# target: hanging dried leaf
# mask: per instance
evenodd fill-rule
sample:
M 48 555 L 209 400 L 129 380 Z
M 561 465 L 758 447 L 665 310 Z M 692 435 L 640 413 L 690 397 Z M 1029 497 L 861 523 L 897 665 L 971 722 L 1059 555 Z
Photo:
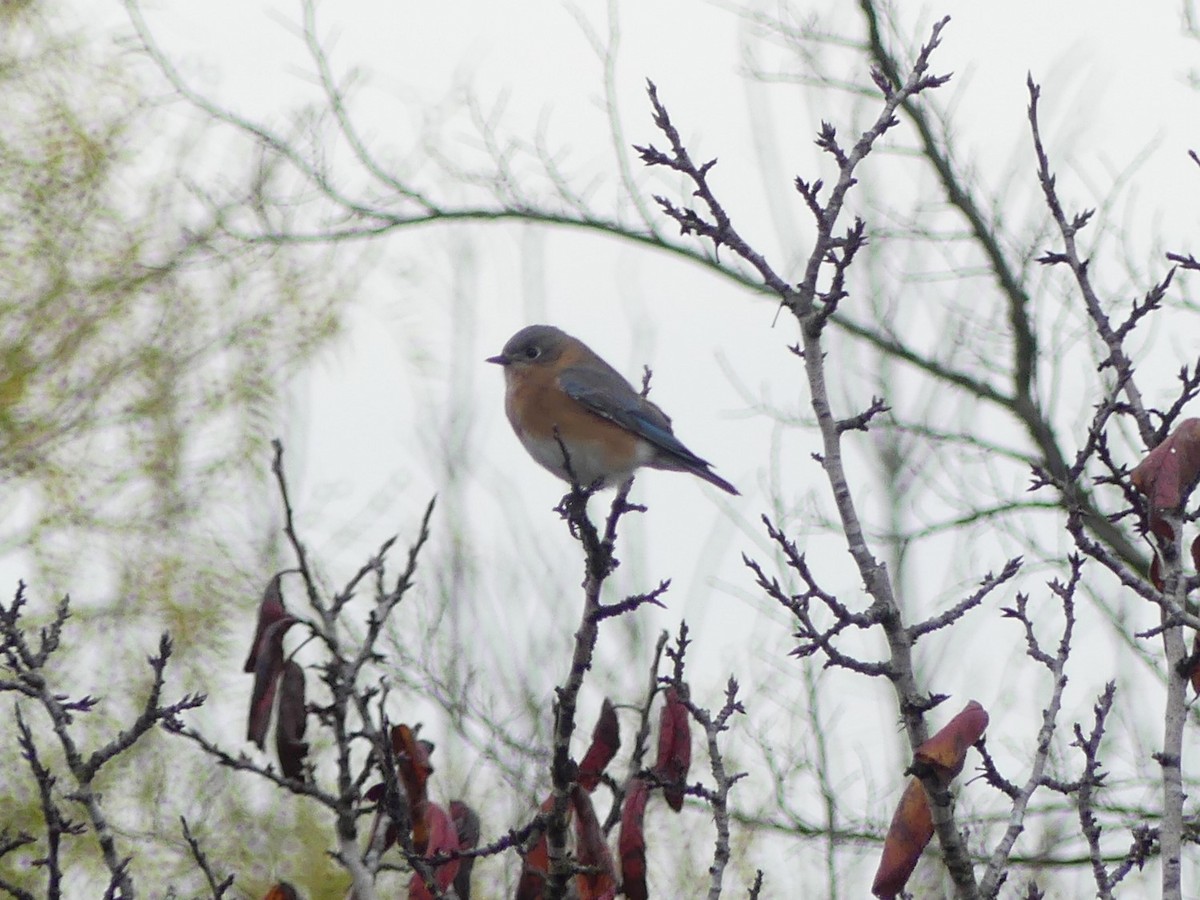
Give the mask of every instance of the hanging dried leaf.
M 571 800 L 575 813 L 576 855 L 580 864 L 597 871 L 576 875 L 577 893 L 579 900 L 614 900 L 617 887 L 617 877 L 614 863 L 588 792 L 579 784 L 572 789 Z
M 269 581 L 260 601 L 255 635 L 244 667 L 246 673 L 255 672 L 258 651 L 266 631 L 269 626 L 288 615 L 281 592 L 281 579 L 283 575 L 295 570 L 286 570 L 273 576 Z
M 247 734 L 250 741 L 263 749 L 278 681 L 284 666 L 283 638 L 288 629 L 298 621 L 294 617 L 286 616 L 268 625 L 263 633 L 255 658 L 255 680 L 249 713 Z
M 923 850 L 930 840 L 934 831 L 931 813 L 926 793 L 920 780 L 913 776 L 906 787 L 887 832 L 879 865 L 872 887 L 872 894 L 882 900 L 895 897 L 902 891 L 915 868 Z
M 279 697 L 276 727 L 276 749 L 282 773 L 287 777 L 302 780 L 304 775 L 303 765 L 309 746 L 303 739 L 306 729 L 305 676 L 302 667 L 292 659 L 285 664 L 279 684 Z
M 514 900 L 540 900 L 549 871 L 549 857 L 547 836 L 544 832 L 529 846 L 523 856 L 522 870 Z M 554 800 L 551 796 L 540 806 L 540 812 L 544 815 L 549 813 L 553 808 Z M 573 811 L 569 805 L 567 811 L 569 822 Z
M 877 898 L 892 898 L 903 890 L 933 832 L 933 822 L 927 795 L 919 777 L 914 776 L 908 783 L 889 827 L 872 890 Z M 965 762 L 966 752 L 983 735 L 989 720 L 988 714 L 978 702 L 971 701 L 941 729 L 918 748 L 914 755 L 913 770 L 925 774 L 935 774 L 940 782 L 947 784 L 960 772 Z
M 690 766 L 691 750 L 690 716 L 686 706 L 681 699 L 676 688 L 672 686 L 666 690 L 665 702 L 660 713 L 658 754 L 654 772 L 664 782 L 663 793 L 668 805 L 676 812 L 681 811 L 686 787 L 686 780 Z
M 592 742 L 579 766 L 578 783 L 590 792 L 599 784 L 601 774 L 620 748 L 619 722 L 615 710 L 610 701 L 606 698 L 603 703 L 601 712 L 592 735 Z
M 978 702 L 972 700 L 947 724 L 918 748 L 914 755 L 914 769 L 924 766 L 932 767 L 946 784 L 962 770 L 967 750 L 981 737 L 987 726 L 989 719 L 988 714 Z
M 408 798 L 410 815 L 413 823 L 413 845 L 418 853 L 424 853 L 430 838 L 426 814 L 427 796 L 427 781 L 433 770 L 429 757 L 431 745 L 417 739 L 415 731 L 403 723 L 393 727 L 390 735 L 398 769 Z
M 431 859 L 438 855 L 453 852 L 459 849 L 459 840 L 452 818 L 442 807 L 435 803 L 425 804 L 422 826 L 428 836 L 427 847 L 421 852 L 424 857 Z M 460 866 L 460 861 L 456 859 L 437 866 L 432 874 L 440 895 L 444 893 L 454 881 Z M 410 880 L 408 900 L 433 900 L 433 896 L 420 875 L 414 874 Z
M 619 722 L 614 708 L 609 700 L 605 699 L 592 735 L 592 741 L 578 769 L 577 786 L 585 792 L 592 792 L 598 784 L 602 773 L 620 747 Z M 549 858 L 547 837 L 543 832 L 524 853 L 521 875 L 515 896 L 516 900 L 538 900 L 542 895 L 549 870 Z M 542 814 L 550 812 L 554 806 L 552 796 L 541 805 Z M 568 809 L 568 822 L 575 820 L 576 803 L 573 799 Z M 586 897 L 603 897 L 603 890 L 598 893 L 592 887 L 593 893 L 582 895 Z M 581 825 L 576 822 L 577 833 Z M 593 810 L 591 819 L 596 820 Z M 591 811 L 590 798 L 587 805 Z
M 1151 528 L 1162 523 L 1162 513 L 1180 510 L 1200 477 L 1200 419 L 1190 418 L 1180 423 L 1170 435 L 1149 453 L 1131 473 L 1131 483 L 1149 500 Z
M 449 805 L 449 811 L 458 839 L 459 849 L 464 851 L 476 849 L 481 835 L 481 825 L 479 817 L 473 809 L 461 800 L 453 800 Z M 454 879 L 454 888 L 459 900 L 470 900 L 470 892 L 471 874 L 476 857 L 467 857 L 460 860 L 460 868 Z
M 622 809 L 618 846 L 621 863 L 622 893 L 630 900 L 648 900 L 646 876 L 646 848 L 644 830 L 644 816 L 649 793 L 649 785 L 639 777 L 630 780 Z
M 1187 661 L 1189 665 L 1184 677 L 1188 677 L 1191 685 L 1195 692 L 1200 693 L 1200 630 L 1194 634 L 1191 655 Z

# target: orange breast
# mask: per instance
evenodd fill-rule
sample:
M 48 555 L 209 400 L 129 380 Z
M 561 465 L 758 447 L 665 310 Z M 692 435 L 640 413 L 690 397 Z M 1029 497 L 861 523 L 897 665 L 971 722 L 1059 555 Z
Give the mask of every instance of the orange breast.
M 562 451 L 555 439 L 556 427 L 567 449 L 576 478 L 585 486 L 599 479 L 611 484 L 623 480 L 638 466 L 646 463 L 654 455 L 651 447 L 644 441 L 625 429 L 594 413 L 561 391 L 555 380 L 555 374 L 547 368 L 536 367 L 507 373 L 506 413 L 519 439 L 536 461 L 562 478 L 567 479 Z

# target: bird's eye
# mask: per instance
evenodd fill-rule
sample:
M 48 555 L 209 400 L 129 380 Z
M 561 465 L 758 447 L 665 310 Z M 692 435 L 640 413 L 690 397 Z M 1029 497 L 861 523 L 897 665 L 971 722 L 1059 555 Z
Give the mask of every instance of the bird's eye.
M 542 351 L 536 346 L 529 346 L 524 350 L 524 354 L 527 359 L 532 360 L 538 358 Z

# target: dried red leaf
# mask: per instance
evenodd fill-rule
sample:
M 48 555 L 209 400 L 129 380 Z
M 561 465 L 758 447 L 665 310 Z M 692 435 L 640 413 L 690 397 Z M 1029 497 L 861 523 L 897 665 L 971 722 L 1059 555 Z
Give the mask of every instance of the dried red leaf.
M 967 751 L 980 737 L 986 729 L 989 719 L 988 714 L 978 702 L 971 700 L 957 715 L 932 737 L 925 741 L 914 754 L 914 768 L 924 765 L 932 767 L 947 782 L 961 771 Z
M 548 847 L 544 836 L 528 851 L 523 860 L 521 874 L 514 897 L 517 900 L 541 900 L 549 867 Z
M 263 900 L 301 900 L 297 891 L 289 882 L 279 882 L 271 887 L 264 896 Z
M 932 817 L 925 789 L 918 778 L 912 777 L 906 787 L 887 832 L 880 861 L 872 887 L 872 894 L 879 898 L 893 898 L 902 891 L 916 866 L 923 850 L 930 840 L 934 831 Z
M 1173 526 L 1165 519 L 1160 517 L 1155 517 L 1150 519 L 1150 532 L 1163 542 L 1173 542 L 1175 534 Z
M 428 835 L 427 847 L 421 853 L 427 858 L 432 858 L 437 855 L 453 852 L 459 849 L 459 840 L 452 817 L 437 803 L 427 803 L 424 810 L 423 821 L 423 829 Z M 434 870 L 433 877 L 440 894 L 445 892 L 454 881 L 459 869 L 460 861 L 456 859 L 437 866 Z M 419 874 L 414 874 L 410 880 L 408 900 L 432 900 L 433 896 Z
M 592 735 L 592 742 L 578 768 L 577 785 L 584 792 L 592 792 L 598 784 L 601 775 L 620 747 L 619 722 L 614 708 L 609 700 L 605 699 Z M 516 900 L 540 900 L 549 870 L 549 858 L 547 837 L 544 833 L 524 852 L 522 870 L 515 896 Z M 587 898 L 608 896 L 601 889 L 589 886 L 582 896 Z M 579 803 L 572 792 L 572 802 L 567 811 L 568 821 L 573 820 Z M 552 796 L 541 805 L 541 811 L 544 815 L 554 809 Z M 589 799 L 586 804 L 598 835 L 600 831 Z M 583 826 L 576 820 L 577 838 L 582 841 L 579 830 Z M 598 846 L 593 846 L 588 852 L 599 852 Z M 615 894 L 615 873 L 612 877 L 612 886 Z M 588 834 L 587 838 L 590 842 L 596 835 Z M 603 845 L 603 836 L 599 835 L 599 844 Z M 579 793 L 586 799 L 587 793 Z M 577 852 L 584 853 L 582 846 Z M 608 861 L 611 868 L 611 854 Z M 582 882 L 578 887 L 583 890 Z
M 577 893 L 579 900 L 614 900 L 617 888 L 617 878 L 615 865 L 596 814 L 588 792 L 577 784 L 571 792 L 571 802 L 575 812 L 576 856 L 580 864 L 598 870 L 590 873 L 582 873 L 576 876 Z
M 244 672 L 251 673 L 256 671 L 256 662 L 259 649 L 263 642 L 264 634 L 269 626 L 288 615 L 282 596 L 280 583 L 283 575 L 296 570 L 286 570 L 273 576 L 265 589 L 260 601 L 255 635 L 248 656 L 244 665 Z
M 1151 522 L 1151 532 L 1163 542 L 1173 541 L 1174 531 L 1171 525 L 1164 520 L 1158 519 Z M 1151 583 L 1160 591 L 1164 589 L 1165 583 L 1162 574 L 1162 560 L 1156 553 L 1151 561 L 1149 575 Z M 1190 551 L 1193 565 L 1196 570 L 1200 572 L 1200 535 L 1192 541 Z
M 461 800 L 454 800 L 449 803 L 449 812 L 457 834 L 459 849 L 464 850 L 474 849 L 478 844 L 481 833 L 480 819 L 475 810 Z
M 288 629 L 298 621 L 295 617 L 286 616 L 273 622 L 264 630 L 255 659 L 255 679 L 248 719 L 248 739 L 262 749 L 269 724 L 271 711 L 278 681 L 284 667 L 283 637 Z
M 872 891 L 879 898 L 891 898 L 903 890 L 933 832 L 932 816 L 927 795 L 919 777 L 913 777 L 906 787 L 888 830 Z M 941 782 L 948 783 L 963 767 L 967 751 L 982 735 L 988 725 L 989 715 L 977 701 L 971 701 L 940 730 L 920 746 L 914 755 L 913 769 L 936 775 Z
M 579 766 L 578 783 L 587 791 L 593 791 L 599 782 L 601 775 L 620 747 L 619 723 L 615 710 L 610 701 L 606 698 L 603 703 L 601 712 L 592 734 L 592 742 Z
M 622 891 L 629 900 L 648 900 L 646 876 L 646 850 L 644 830 L 644 816 L 649 793 L 649 785 L 641 778 L 634 778 L 629 783 L 622 810 L 618 847 L 621 863 Z
M 681 810 L 685 793 L 687 775 L 690 767 L 691 751 L 690 716 L 687 708 L 674 686 L 667 689 L 665 702 L 660 713 L 658 754 L 654 772 L 664 784 L 663 793 L 668 805 L 677 812 Z
M 431 745 L 417 739 L 415 731 L 405 724 L 392 727 L 391 740 L 399 772 L 405 789 L 413 824 L 413 845 L 418 853 L 424 853 L 430 837 L 426 815 L 428 777 L 434 771 L 429 759 Z
M 1150 523 L 1152 527 L 1161 519 L 1162 513 L 1181 509 L 1200 476 L 1200 419 L 1190 418 L 1180 423 L 1170 435 L 1149 453 L 1131 473 L 1131 481 L 1135 488 L 1148 498 L 1150 509 Z
M 1196 632 L 1193 639 L 1192 650 L 1189 669 L 1186 674 L 1194 691 L 1200 694 L 1200 632 Z
M 276 727 L 276 749 L 282 773 L 289 778 L 303 779 L 303 765 L 309 746 L 303 739 L 306 728 L 305 678 L 302 666 L 290 659 L 284 666 L 278 689 L 279 696 Z
M 461 800 L 453 800 L 449 805 L 449 811 L 458 839 L 458 848 L 464 851 L 474 849 L 478 844 L 481 833 L 481 826 L 479 817 L 473 809 Z M 460 860 L 460 867 L 453 884 L 455 892 L 459 900 L 470 900 L 470 881 L 475 857 L 467 857 Z
M 537 840 L 524 853 L 521 874 L 515 895 L 515 900 L 540 900 L 549 871 L 549 857 L 547 836 L 544 831 Z M 554 801 L 552 796 L 542 803 L 539 811 L 544 814 L 548 813 L 553 809 Z M 572 813 L 572 808 L 568 805 L 568 821 Z
M 600 872 L 576 875 L 574 896 L 582 900 L 611 900 L 615 898 L 617 887 L 616 868 L 587 790 L 577 783 L 573 788 L 567 810 L 567 823 L 574 823 L 576 839 L 575 853 L 580 865 L 600 868 Z M 521 873 L 514 900 L 541 900 L 550 868 L 547 834 L 543 833 L 524 852 Z M 541 804 L 540 813 L 547 814 L 554 808 L 554 797 L 549 797 Z
M 428 802 L 425 815 L 430 835 L 429 844 L 425 853 L 426 857 L 432 858 L 437 855 L 450 853 L 459 850 L 459 841 L 458 834 L 450 814 L 440 804 Z M 452 872 L 449 878 L 439 878 L 439 885 L 444 891 L 454 878 Z M 457 861 L 439 866 L 439 872 L 452 865 L 457 869 Z

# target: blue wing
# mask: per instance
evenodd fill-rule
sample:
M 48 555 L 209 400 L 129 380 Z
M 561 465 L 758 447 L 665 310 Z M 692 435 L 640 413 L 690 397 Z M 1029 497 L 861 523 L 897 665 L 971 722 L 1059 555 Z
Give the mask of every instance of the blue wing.
M 669 417 L 655 404 L 644 398 L 613 368 L 598 357 L 583 365 L 568 366 L 558 375 L 558 383 L 565 393 L 595 414 L 646 440 L 659 451 L 650 466 L 691 472 L 734 496 L 740 493 L 730 482 L 713 473 L 708 462 L 691 451 L 674 436 Z
M 691 451 L 674 436 L 670 420 L 658 406 L 640 396 L 622 376 L 606 364 L 603 368 L 578 366 L 569 367 L 559 374 L 558 381 L 564 392 L 596 414 L 643 438 L 685 468 L 708 467 L 708 463 Z

